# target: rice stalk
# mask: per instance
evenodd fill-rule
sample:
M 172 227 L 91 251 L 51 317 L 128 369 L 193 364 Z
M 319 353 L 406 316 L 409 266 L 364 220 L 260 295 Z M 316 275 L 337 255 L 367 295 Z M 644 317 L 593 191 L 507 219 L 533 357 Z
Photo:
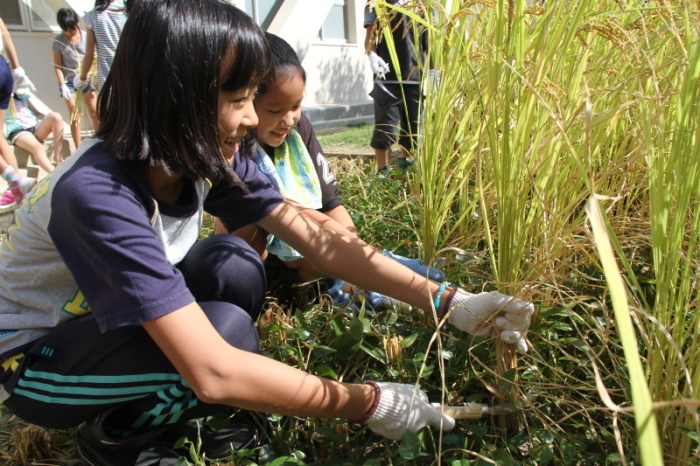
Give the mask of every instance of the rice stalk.
M 597 198 L 594 194 L 587 203 L 586 210 L 588 214 L 607 279 L 616 319 L 630 374 L 631 388 L 641 461 L 643 465 L 648 466 L 658 465 L 662 463 L 662 451 L 656 416 L 652 408 L 652 399 L 645 371 L 641 361 L 634 329 L 627 300 L 627 292 L 616 262 L 606 226 Z M 610 408 L 617 408 L 610 400 Z
M 526 285 L 537 285 L 542 302 L 565 304 L 580 299 L 564 285 L 573 276 L 582 276 L 601 282 L 594 294 L 606 289 L 605 279 L 582 273 L 582 268 L 602 269 L 593 246 L 582 230 L 585 220 L 584 206 L 592 191 L 615 200 L 607 208 L 611 238 L 631 290 L 639 292 L 633 299 L 643 306 L 649 302 L 633 270 L 653 243 L 653 271 L 667 258 L 656 279 L 675 284 L 680 271 L 686 290 L 696 289 L 690 273 L 696 261 L 695 228 L 694 190 L 679 197 L 681 215 L 666 205 L 660 217 L 658 201 L 650 200 L 650 192 L 660 191 L 662 201 L 675 205 L 680 176 L 668 178 L 672 165 L 659 165 L 655 175 L 650 170 L 652 154 L 686 155 L 674 168 L 684 170 L 684 189 L 700 186 L 695 180 L 695 107 L 680 109 L 676 95 L 685 60 L 695 65 L 695 55 L 688 51 L 695 38 L 697 7 L 685 2 L 682 7 L 661 2 L 547 2 L 544 6 L 528 7 L 524 2 L 503 0 L 475 5 L 469 2 L 430 2 L 430 53 L 429 64 L 440 71 L 439 86 L 427 82 L 414 191 L 421 193 L 420 219 L 425 261 L 431 261 L 438 250 L 449 245 L 476 252 L 487 248 L 492 277 L 487 285 L 515 295 Z M 685 143 L 671 141 L 682 114 L 693 121 L 692 129 L 684 131 Z M 688 437 L 683 429 L 665 428 L 661 431 L 674 433 L 664 441 L 666 449 Z M 698 329 L 694 318 L 690 323 L 664 322 L 678 332 Z M 628 445 L 617 416 L 613 423 L 621 445 Z M 682 296 L 675 309 L 694 309 L 694 301 Z M 678 242 L 666 244 L 670 226 L 679 229 Z M 667 399 L 671 393 L 652 388 L 654 400 Z M 649 347 L 662 339 L 644 328 L 639 335 L 650 335 Z M 697 96 L 686 89 L 685 103 L 697 102 Z M 659 297 L 657 287 L 655 308 L 669 308 Z M 650 357 L 650 371 L 664 368 Z M 610 345 L 611 339 L 602 334 L 600 344 Z M 608 359 L 618 349 L 609 348 L 603 359 Z M 625 386 L 624 374 L 613 385 Z M 692 74 L 685 83 L 696 83 L 698 78 Z M 698 431 L 696 425 L 684 424 L 684 428 Z M 682 333 L 687 343 L 691 333 Z

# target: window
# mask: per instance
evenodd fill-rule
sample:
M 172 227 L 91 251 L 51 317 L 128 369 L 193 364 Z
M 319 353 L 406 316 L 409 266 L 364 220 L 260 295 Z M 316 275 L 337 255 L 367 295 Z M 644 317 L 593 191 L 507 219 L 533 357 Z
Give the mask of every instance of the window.
M 335 0 L 333 5 L 322 26 L 318 33 L 318 38 L 323 41 L 342 42 L 349 42 L 348 27 L 347 1 L 343 0 Z
M 245 5 L 245 12 L 249 15 L 265 30 L 268 28 L 283 2 L 283 0 L 246 0 Z
M 45 0 L 2 0 L 0 3 L 0 13 L 4 22 L 9 30 L 30 31 L 46 31 L 57 30 L 58 26 L 56 20 L 56 12 L 46 4 Z
M 0 13 L 4 22 L 8 28 L 13 28 L 13 26 L 18 26 L 24 28 L 24 24 L 21 10 L 20 9 L 20 2 L 17 0 L 14 1 L 10 0 L 11 1 L 2 2 L 0 5 Z

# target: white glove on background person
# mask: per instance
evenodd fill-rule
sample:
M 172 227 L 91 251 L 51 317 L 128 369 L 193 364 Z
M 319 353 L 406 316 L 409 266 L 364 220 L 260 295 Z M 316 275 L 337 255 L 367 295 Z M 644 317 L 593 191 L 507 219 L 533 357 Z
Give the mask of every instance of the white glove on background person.
M 374 432 L 391 440 L 399 440 L 407 429 L 415 433 L 427 425 L 447 431 L 451 430 L 455 424 L 455 419 L 435 409 L 428 401 L 427 395 L 421 390 L 410 384 L 384 383 L 375 383 L 380 389 L 375 393 L 379 400 L 374 411 L 366 422 L 367 426 Z
M 73 79 L 73 84 L 76 89 L 77 90 L 86 87 L 88 83 L 87 81 L 82 81 L 79 76 L 80 75 L 76 74 Z
M 380 79 L 385 79 L 385 75 L 390 71 L 389 65 L 380 57 L 374 52 L 370 52 L 368 56 L 369 58 L 371 68 L 374 74 Z
M 70 90 L 66 84 L 61 84 L 60 87 L 60 93 L 62 98 L 66 100 L 70 100 L 71 98 L 71 94 Z
M 13 83 L 14 93 L 20 95 L 29 95 L 31 92 L 36 93 L 36 88 L 30 79 L 26 75 L 25 71 L 22 67 L 18 67 L 18 68 L 11 70 L 11 72 L 13 79 Z
M 450 311 L 448 321 L 459 329 L 476 336 L 488 336 L 495 335 L 500 331 L 500 338 L 507 343 L 516 344 L 518 352 L 525 353 L 528 348 L 526 336 L 534 310 L 534 304 L 497 292 L 484 292 L 477 294 L 472 294 L 458 288 L 444 308 Z

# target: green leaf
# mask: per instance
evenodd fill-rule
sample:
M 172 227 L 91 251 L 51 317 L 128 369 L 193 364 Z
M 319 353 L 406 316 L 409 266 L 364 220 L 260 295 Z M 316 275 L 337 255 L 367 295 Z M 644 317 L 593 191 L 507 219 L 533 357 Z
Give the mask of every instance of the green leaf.
M 499 381 L 500 390 L 505 393 L 510 391 L 514 382 L 517 373 L 516 369 L 509 369 L 504 373 L 502 377 Z
M 493 458 L 499 465 L 504 466 L 512 466 L 513 462 L 511 454 L 505 449 L 498 449 L 493 453 Z
M 174 445 L 173 444 L 173 449 L 175 449 L 176 450 L 181 448 L 184 447 L 186 442 L 189 442 L 188 438 L 185 436 L 178 438 Z
M 323 345 L 319 345 L 313 348 L 313 355 L 319 358 L 322 358 L 328 355 L 336 352 L 336 349 Z
M 325 364 L 321 364 L 317 366 L 316 365 L 315 371 L 316 375 L 320 377 L 327 377 L 338 378 L 338 375 L 329 365 Z
M 684 427 L 680 427 L 681 431 L 687 435 L 690 438 L 696 442 L 700 441 L 699 440 L 697 432 L 694 430 L 689 429 Z
M 541 464 L 549 464 L 554 458 L 554 453 L 553 446 L 549 444 L 548 444 L 543 448 L 542 452 L 539 457 L 539 460 Z
M 209 417 L 205 419 L 204 424 L 206 426 L 215 432 L 229 425 L 231 417 L 229 413 L 224 412 Z
M 412 334 L 406 337 L 402 340 L 401 345 L 403 348 L 407 348 L 411 346 L 414 343 L 417 338 L 419 334 L 417 333 L 412 333 Z
M 470 431 L 473 435 L 480 437 L 484 437 L 488 434 L 488 430 L 487 427 L 480 425 L 468 424 L 464 426 L 466 430 Z
M 296 465 L 305 464 L 305 463 L 298 461 L 295 457 L 291 456 L 285 456 L 283 457 L 279 457 L 275 459 L 270 463 L 268 463 L 268 466 L 277 466 Z
M 403 434 L 399 448 L 399 453 L 403 458 L 408 459 L 414 459 L 420 456 L 421 448 L 421 444 L 418 436 L 414 433 L 407 429 Z
M 356 353 L 360 346 L 362 340 L 358 340 L 350 333 L 344 333 L 335 338 L 330 344 L 330 347 L 336 350 L 338 357 L 342 358 L 346 358 L 351 356 Z
M 557 306 L 544 306 L 539 308 L 539 312 L 538 313 L 540 318 L 543 318 L 557 316 L 570 316 L 570 310 L 566 308 Z
M 360 341 L 363 339 L 364 331 L 364 325 L 362 321 L 358 318 L 354 318 L 350 323 L 349 333 L 356 341 Z

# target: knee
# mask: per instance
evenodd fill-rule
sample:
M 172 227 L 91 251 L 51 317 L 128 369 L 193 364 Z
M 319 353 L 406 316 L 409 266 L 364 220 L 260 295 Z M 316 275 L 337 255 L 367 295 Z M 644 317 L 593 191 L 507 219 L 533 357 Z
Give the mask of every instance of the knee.
M 201 306 L 207 317 L 222 338 L 231 345 L 241 350 L 255 353 L 259 353 L 259 336 L 253 318 L 244 310 L 234 305 L 228 303 L 214 302 L 210 302 L 201 304 Z
M 191 249 L 183 261 L 183 265 L 186 270 L 194 269 L 200 275 L 218 276 L 236 271 L 243 276 L 264 278 L 264 267 L 259 254 L 244 240 L 234 235 L 225 234 L 211 236 L 196 243 Z
M 50 120 L 51 121 L 56 124 L 64 122 L 63 121 L 63 119 L 61 115 L 57 112 L 52 112 L 47 116 Z
M 372 137 L 370 141 L 370 147 L 374 149 L 381 150 L 385 150 L 390 148 L 394 142 L 394 128 L 392 127 L 386 126 L 383 128 L 377 125 L 373 133 Z
M 266 291 L 266 283 L 263 260 L 243 239 L 229 234 L 211 236 L 196 243 L 188 253 L 179 266 L 188 287 L 198 301 L 223 301 L 235 304 L 248 311 L 255 319 L 260 312 Z

